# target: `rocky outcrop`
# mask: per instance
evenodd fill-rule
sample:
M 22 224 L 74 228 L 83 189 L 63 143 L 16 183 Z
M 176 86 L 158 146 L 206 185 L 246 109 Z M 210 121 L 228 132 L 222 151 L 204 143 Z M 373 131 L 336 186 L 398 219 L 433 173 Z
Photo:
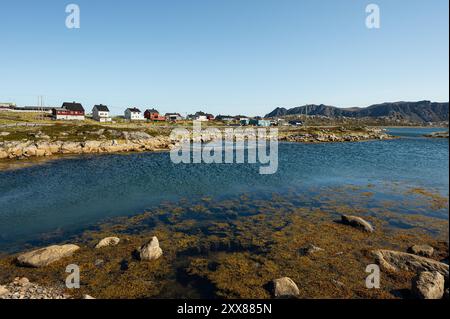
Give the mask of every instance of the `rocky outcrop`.
M 413 281 L 412 289 L 413 293 L 417 298 L 424 299 L 442 299 L 444 295 L 445 279 L 443 275 L 438 272 L 421 272 Z
M 341 142 L 353 142 L 369 140 L 383 140 L 393 138 L 387 134 L 383 130 L 375 128 L 366 128 L 365 130 L 359 131 L 354 131 L 343 129 L 340 131 L 331 131 L 324 129 L 319 131 L 313 132 L 297 132 L 282 137 L 281 140 L 285 140 L 289 142 L 314 143 Z
M 425 257 L 432 257 L 434 253 L 434 248 L 428 245 L 415 245 L 411 247 L 408 250 L 409 253 Z
M 278 298 L 294 298 L 298 296 L 299 296 L 300 292 L 297 286 L 293 280 L 288 277 L 284 277 L 282 278 L 276 279 L 273 281 L 274 291 L 274 296 Z
M 411 254 L 402 252 L 387 250 L 376 250 L 372 252 L 374 256 L 379 265 L 386 271 L 395 272 L 402 270 L 415 272 L 417 273 L 426 271 L 431 272 L 438 272 L 446 278 L 448 278 L 449 272 L 449 265 L 439 262 L 435 260 Z
M 99 249 L 105 247 L 111 246 L 115 246 L 119 244 L 120 240 L 118 237 L 107 237 L 99 241 L 99 243 L 94 247 L 97 249 Z
M 146 133 L 141 132 L 128 133 L 126 140 L 108 140 L 104 141 L 94 140 L 89 140 L 80 142 L 66 141 L 12 141 L 0 142 L 0 159 L 17 159 L 33 157 L 39 157 L 66 154 L 80 154 L 103 153 L 130 152 L 137 152 L 163 150 L 170 149 L 174 144 L 169 137 L 164 136 L 152 137 Z M 139 137 L 141 139 L 133 139 Z
M 61 259 L 72 255 L 75 251 L 79 250 L 79 246 L 69 244 L 60 246 L 59 245 L 55 245 L 40 249 L 25 253 L 17 257 L 17 263 L 22 266 L 39 268 L 47 266 Z
M 341 217 L 341 221 L 343 224 L 351 226 L 366 232 L 372 233 L 374 230 L 373 226 L 368 222 L 360 217 L 347 215 L 342 215 Z
M 140 260 L 145 261 L 150 261 L 155 260 L 161 257 L 163 253 L 162 249 L 160 248 L 158 239 L 157 237 L 153 237 L 149 242 L 145 244 L 139 249 L 138 248 L 139 256 Z
M 31 283 L 27 278 L 21 278 L 17 277 L 14 281 L 4 286 L 1 286 L 0 287 L 0 299 L 70 299 L 71 297 L 65 293 L 61 288 L 51 287 L 44 287 L 39 285 L 35 283 Z M 3 287 L 3 294 L 2 291 L 2 287 Z
M 443 132 L 436 132 L 429 134 L 425 135 L 425 137 L 434 138 L 449 138 L 449 132 L 447 131 Z

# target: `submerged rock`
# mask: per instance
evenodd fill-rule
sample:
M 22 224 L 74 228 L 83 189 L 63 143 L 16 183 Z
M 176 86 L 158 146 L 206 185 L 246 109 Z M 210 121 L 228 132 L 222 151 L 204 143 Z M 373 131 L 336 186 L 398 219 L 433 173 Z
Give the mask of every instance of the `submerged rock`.
M 350 225 L 351 226 L 359 229 L 363 231 L 372 233 L 374 230 L 373 226 L 368 222 L 360 217 L 347 215 L 342 215 L 341 218 L 342 223 L 346 225 Z
M 300 249 L 300 254 L 303 256 L 309 256 L 314 254 L 315 253 L 322 251 L 324 251 L 325 250 L 312 244 L 310 244 L 305 247 Z
M 290 298 L 297 297 L 300 293 L 300 292 L 297 286 L 293 280 L 288 277 L 284 277 L 282 278 L 276 279 L 273 281 L 274 289 L 274 296 L 278 298 Z
M 434 253 L 434 248 L 428 245 L 415 245 L 411 247 L 408 250 L 409 253 L 421 256 L 428 257 L 432 257 Z
M 63 258 L 72 255 L 76 251 L 80 249 L 78 246 L 69 244 L 67 245 L 61 245 L 63 246 L 55 245 L 22 254 L 17 259 L 18 264 L 22 266 L 35 267 L 35 268 L 44 267 Z
M 434 271 L 438 272 L 442 275 L 447 278 L 449 274 L 449 265 L 427 258 L 407 253 L 388 250 L 374 250 L 373 253 L 377 261 L 382 268 L 388 271 L 395 272 L 400 270 L 418 272 L 429 271 L 433 272 Z
M 421 272 L 413 281 L 412 290 L 415 296 L 421 299 L 441 299 L 444 295 L 444 291 L 445 281 L 444 276 L 437 272 Z
M 139 250 L 139 256 L 140 260 L 144 260 L 148 261 L 155 260 L 161 257 L 163 253 L 161 247 L 160 249 L 158 238 L 153 236 L 152 240 L 142 246 Z
M 99 243 L 94 247 L 97 249 L 109 246 L 115 246 L 119 244 L 120 240 L 118 237 L 107 237 L 99 241 Z

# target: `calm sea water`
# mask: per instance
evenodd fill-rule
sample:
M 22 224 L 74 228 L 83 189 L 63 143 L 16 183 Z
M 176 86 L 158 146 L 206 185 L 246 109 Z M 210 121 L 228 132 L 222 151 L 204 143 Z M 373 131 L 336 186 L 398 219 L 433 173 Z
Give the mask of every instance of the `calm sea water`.
M 282 143 L 279 148 L 279 169 L 275 175 L 258 175 L 259 164 L 172 164 L 168 153 L 151 153 L 124 155 L 85 156 L 78 158 L 53 161 L 43 165 L 16 170 L 0 172 L 0 251 L 19 249 L 23 243 L 39 239 L 46 233 L 71 231 L 88 227 L 106 218 L 140 213 L 165 201 L 175 202 L 181 199 L 198 199 L 205 196 L 217 198 L 235 197 L 240 194 L 249 192 L 255 194 L 282 193 L 292 189 L 307 194 L 309 190 L 348 185 L 376 187 L 381 192 L 392 185 L 405 188 L 422 187 L 448 197 L 449 183 L 449 156 L 448 139 L 425 139 L 421 136 L 436 129 L 409 129 L 390 129 L 391 133 L 403 137 L 395 140 L 329 144 L 306 144 Z M 440 211 L 433 213 L 448 219 L 448 213 Z

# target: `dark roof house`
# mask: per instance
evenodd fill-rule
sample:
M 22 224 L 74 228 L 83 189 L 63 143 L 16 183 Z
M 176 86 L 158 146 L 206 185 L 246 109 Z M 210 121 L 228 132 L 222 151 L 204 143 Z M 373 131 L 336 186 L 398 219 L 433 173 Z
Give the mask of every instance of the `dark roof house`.
M 64 102 L 62 106 L 62 108 L 70 111 L 84 112 L 85 111 L 82 105 L 82 104 L 74 102 Z
M 141 113 L 141 111 L 137 108 L 130 108 L 126 109 L 133 113 Z
M 109 108 L 105 105 L 99 104 L 101 105 L 96 105 L 95 104 L 94 109 L 96 109 L 101 112 L 109 112 Z

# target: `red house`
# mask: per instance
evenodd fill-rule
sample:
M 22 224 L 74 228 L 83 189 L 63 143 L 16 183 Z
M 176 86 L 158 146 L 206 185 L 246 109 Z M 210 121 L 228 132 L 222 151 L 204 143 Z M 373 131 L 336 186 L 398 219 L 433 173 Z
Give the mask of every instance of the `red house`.
M 74 102 L 70 103 L 68 102 L 64 102 L 61 108 L 55 108 L 52 110 L 53 118 L 56 120 L 84 120 L 85 118 L 85 111 L 82 105 L 79 103 Z
M 144 112 L 144 117 L 149 120 L 152 121 L 165 121 L 166 119 L 165 117 L 160 115 L 158 111 L 155 109 L 149 109 Z

